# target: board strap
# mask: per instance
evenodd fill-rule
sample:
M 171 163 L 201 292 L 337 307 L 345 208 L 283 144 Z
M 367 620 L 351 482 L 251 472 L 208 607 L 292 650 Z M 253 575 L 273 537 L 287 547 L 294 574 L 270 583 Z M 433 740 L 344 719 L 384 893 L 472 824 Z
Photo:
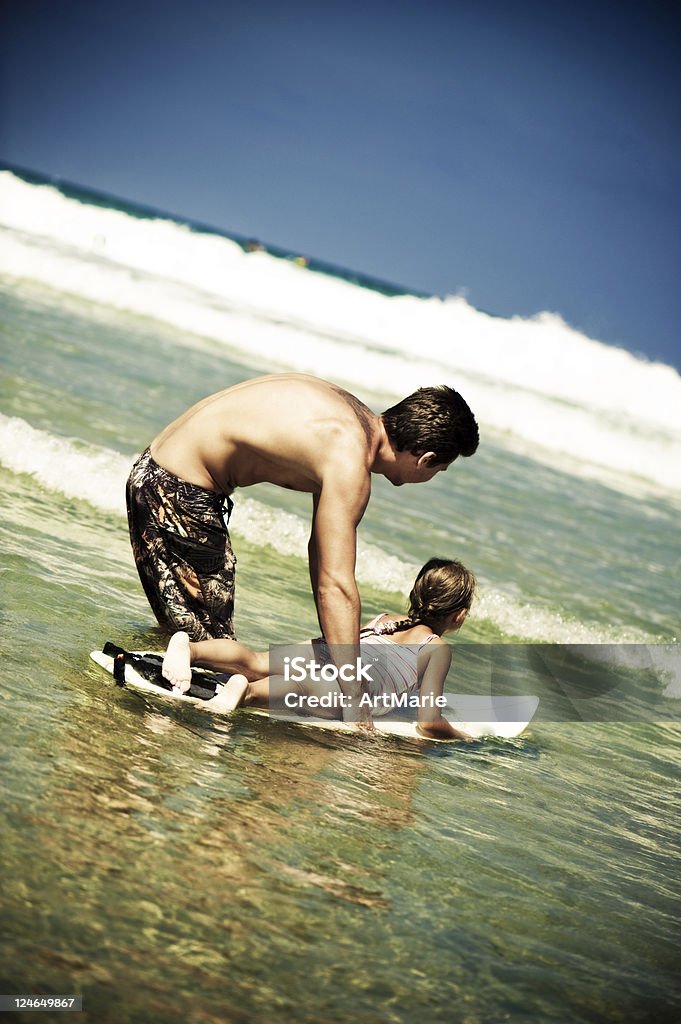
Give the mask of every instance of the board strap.
M 162 675 L 162 657 L 155 654 L 129 652 L 108 640 L 103 647 L 103 653 L 113 659 L 113 677 L 118 686 L 125 686 L 125 668 L 128 664 L 146 681 L 166 691 L 173 692 L 173 685 Z M 203 700 L 208 700 L 215 696 L 218 687 L 230 677 L 206 671 L 196 670 L 192 672 L 192 682 L 186 695 Z

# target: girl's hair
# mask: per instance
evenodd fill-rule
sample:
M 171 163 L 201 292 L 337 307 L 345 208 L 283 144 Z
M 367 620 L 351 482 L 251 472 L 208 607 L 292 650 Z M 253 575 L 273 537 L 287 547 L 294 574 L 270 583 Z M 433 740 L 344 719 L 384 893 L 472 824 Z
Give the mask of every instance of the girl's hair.
M 426 563 L 419 572 L 409 597 L 409 610 L 408 617 L 413 621 L 423 622 L 427 624 L 436 623 L 462 610 L 470 610 L 475 586 L 475 576 L 458 561 L 433 558 Z
M 473 573 L 459 562 L 445 559 L 433 558 L 428 561 L 419 572 L 409 597 L 408 618 L 390 623 L 388 628 L 381 632 L 391 633 L 408 629 L 418 623 L 422 623 L 432 628 L 437 627 L 446 619 L 457 612 L 470 609 L 472 602 L 476 582 Z

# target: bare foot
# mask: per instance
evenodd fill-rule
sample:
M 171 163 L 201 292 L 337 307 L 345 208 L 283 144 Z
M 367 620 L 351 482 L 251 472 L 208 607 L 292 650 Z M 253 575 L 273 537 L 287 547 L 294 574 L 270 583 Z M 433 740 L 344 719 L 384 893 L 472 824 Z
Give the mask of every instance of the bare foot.
M 186 693 L 189 689 L 191 682 L 190 651 L 188 634 L 184 632 L 176 632 L 170 639 L 162 665 L 162 675 L 172 684 L 174 688 L 182 693 Z
M 247 678 L 241 674 L 236 674 L 231 676 L 227 682 L 221 687 L 215 697 L 206 702 L 206 706 L 210 706 L 211 710 L 216 710 L 222 712 L 231 712 L 242 702 L 248 683 Z

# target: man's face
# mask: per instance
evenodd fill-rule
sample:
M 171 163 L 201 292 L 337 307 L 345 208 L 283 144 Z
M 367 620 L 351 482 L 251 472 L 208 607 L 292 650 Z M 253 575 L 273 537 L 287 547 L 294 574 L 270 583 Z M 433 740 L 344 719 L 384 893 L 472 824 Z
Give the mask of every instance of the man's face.
M 439 473 L 446 471 L 451 464 L 451 461 L 446 463 L 435 463 L 433 453 L 426 453 L 418 455 L 405 451 L 396 453 L 395 463 L 391 475 L 385 474 L 394 486 L 400 486 L 406 483 L 421 483 L 429 481 Z

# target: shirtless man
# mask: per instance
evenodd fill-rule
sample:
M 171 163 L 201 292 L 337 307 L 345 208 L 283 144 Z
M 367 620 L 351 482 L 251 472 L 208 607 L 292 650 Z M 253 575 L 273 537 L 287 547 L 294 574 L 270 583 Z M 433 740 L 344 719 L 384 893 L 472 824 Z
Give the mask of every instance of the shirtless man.
M 233 490 L 266 482 L 313 495 L 312 527 L 308 549 L 310 577 L 321 630 L 329 645 L 359 645 L 360 600 L 355 579 L 356 531 L 370 497 L 371 473 L 380 473 L 396 486 L 428 481 L 460 455 L 471 456 L 478 446 L 478 429 L 472 413 L 459 394 L 446 386 L 421 389 L 379 416 L 343 389 L 310 375 L 284 374 L 252 379 L 202 400 L 165 428 L 134 464 L 126 490 L 132 547 L 141 580 L 157 620 L 172 631 L 184 631 L 192 641 L 226 637 L 235 639 L 233 625 L 235 559 L 222 515 L 231 513 Z M 362 693 L 360 682 L 350 682 L 342 688 L 352 697 Z

